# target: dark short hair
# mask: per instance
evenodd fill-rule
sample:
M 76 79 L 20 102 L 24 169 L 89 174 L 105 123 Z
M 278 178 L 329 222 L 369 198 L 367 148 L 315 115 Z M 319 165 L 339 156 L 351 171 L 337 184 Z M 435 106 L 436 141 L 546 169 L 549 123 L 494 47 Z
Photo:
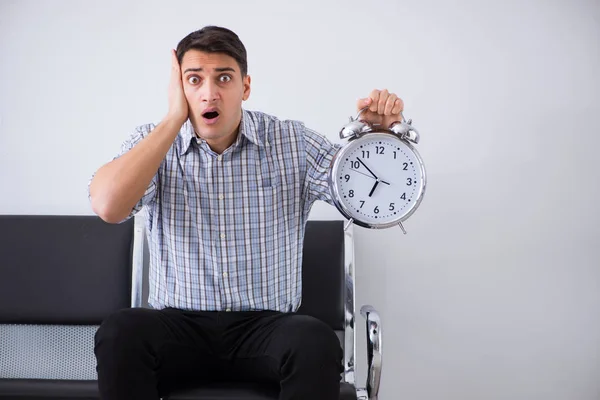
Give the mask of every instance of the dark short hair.
M 193 49 L 209 53 L 220 53 L 225 54 L 235 59 L 241 71 L 242 76 L 247 76 L 247 55 L 245 47 L 236 33 L 226 28 L 215 26 L 207 26 L 189 34 L 178 43 L 176 53 L 180 65 L 184 55 L 188 50 Z

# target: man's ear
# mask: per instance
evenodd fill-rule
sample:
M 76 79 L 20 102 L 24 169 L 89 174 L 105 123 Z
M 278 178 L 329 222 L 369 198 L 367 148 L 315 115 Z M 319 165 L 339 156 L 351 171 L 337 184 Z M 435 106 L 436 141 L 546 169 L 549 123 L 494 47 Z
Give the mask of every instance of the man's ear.
M 243 99 L 244 101 L 248 99 L 250 95 L 251 89 L 251 77 L 248 75 L 246 75 L 243 79 Z

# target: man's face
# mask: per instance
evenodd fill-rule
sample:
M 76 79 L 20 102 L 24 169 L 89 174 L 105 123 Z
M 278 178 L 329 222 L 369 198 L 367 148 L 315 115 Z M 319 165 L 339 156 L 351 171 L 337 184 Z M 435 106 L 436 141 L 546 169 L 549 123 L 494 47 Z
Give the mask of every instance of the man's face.
M 240 122 L 242 101 L 247 100 L 250 93 L 250 77 L 246 76 L 242 78 L 241 71 L 235 59 L 227 55 L 219 53 L 206 53 L 193 49 L 185 52 L 181 63 L 182 79 L 184 91 L 189 107 L 189 117 L 198 135 L 204 139 L 211 145 L 219 145 L 233 139 Z

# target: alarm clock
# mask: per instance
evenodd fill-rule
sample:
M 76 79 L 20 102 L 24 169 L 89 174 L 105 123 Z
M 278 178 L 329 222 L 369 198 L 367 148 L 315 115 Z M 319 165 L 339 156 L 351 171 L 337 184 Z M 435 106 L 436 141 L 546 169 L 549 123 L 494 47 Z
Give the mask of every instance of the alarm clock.
M 387 128 L 358 119 L 367 108 L 365 107 L 340 130 L 340 138 L 347 141 L 340 148 L 334 156 L 330 165 L 328 178 L 330 191 L 334 205 L 347 220 L 346 229 L 353 223 L 366 228 L 381 229 L 398 226 L 407 234 L 402 222 L 411 216 L 419 206 L 425 193 L 426 183 L 426 173 L 423 161 L 414 146 L 419 142 L 420 135 L 412 125 L 412 120 L 406 121 L 401 113 L 402 120 L 394 122 Z

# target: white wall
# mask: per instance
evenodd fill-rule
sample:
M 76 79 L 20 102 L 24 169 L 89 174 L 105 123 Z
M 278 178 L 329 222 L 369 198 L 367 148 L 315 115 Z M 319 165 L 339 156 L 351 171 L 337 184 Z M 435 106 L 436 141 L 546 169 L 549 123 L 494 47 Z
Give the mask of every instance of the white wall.
M 595 203 L 600 195 L 599 168 L 593 160 L 600 142 L 597 119 L 600 114 L 600 4 L 596 0 L 552 1 L 345 1 L 199 1 L 161 2 L 0 1 L 0 213 L 91 214 L 86 195 L 87 179 L 100 164 L 111 158 L 135 125 L 160 119 L 165 114 L 170 51 L 185 34 L 208 24 L 222 24 L 235 30 L 247 45 L 254 92 L 245 107 L 301 120 L 336 141 L 339 129 L 354 112 L 355 100 L 375 88 L 389 88 L 406 100 L 406 116 L 413 119 L 423 138 L 419 148 L 428 169 L 428 191 L 420 209 L 406 222 L 407 236 L 398 229 L 371 231 L 357 227 L 358 304 L 370 303 L 380 310 L 384 325 L 384 373 L 381 392 L 382 399 L 519 400 L 591 400 L 600 398 L 600 214 Z M 313 209 L 313 218 L 339 218 L 336 209 L 321 203 Z

